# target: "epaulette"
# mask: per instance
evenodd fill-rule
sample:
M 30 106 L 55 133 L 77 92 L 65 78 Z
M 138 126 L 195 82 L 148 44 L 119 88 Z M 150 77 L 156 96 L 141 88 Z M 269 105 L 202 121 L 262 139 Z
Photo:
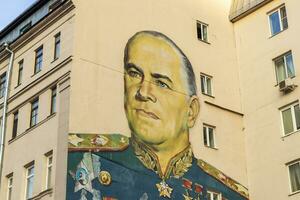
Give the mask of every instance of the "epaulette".
M 92 152 L 113 151 L 122 151 L 128 147 L 129 145 L 129 138 L 126 136 L 119 134 L 81 134 L 69 133 L 68 138 L 68 151 L 88 151 Z
M 224 184 L 228 187 L 235 191 L 247 199 L 249 199 L 249 194 L 248 189 L 236 181 L 226 175 L 222 172 L 211 165 L 200 159 L 198 159 L 198 163 L 197 161 L 198 166 L 202 169 L 209 175 L 213 177 Z

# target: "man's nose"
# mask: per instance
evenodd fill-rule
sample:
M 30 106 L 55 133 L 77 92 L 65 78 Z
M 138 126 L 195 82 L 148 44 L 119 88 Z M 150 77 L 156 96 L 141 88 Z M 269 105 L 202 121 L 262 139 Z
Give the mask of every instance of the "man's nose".
M 136 94 L 136 99 L 140 101 L 151 101 L 155 103 L 157 100 L 153 93 L 154 84 L 151 82 L 144 79 L 145 80 L 141 80 L 143 81 L 141 82 Z

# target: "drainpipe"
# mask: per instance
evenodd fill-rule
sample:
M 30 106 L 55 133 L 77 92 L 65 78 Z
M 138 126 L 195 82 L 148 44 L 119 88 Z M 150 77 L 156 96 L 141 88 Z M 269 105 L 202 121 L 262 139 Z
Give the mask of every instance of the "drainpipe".
M 2 177 L 3 161 L 4 153 L 5 141 L 6 125 L 6 121 L 7 107 L 8 97 L 9 85 L 11 76 L 11 72 L 13 64 L 14 56 L 14 52 L 10 49 L 8 44 L 6 43 L 4 43 L 5 50 L 10 54 L 10 57 L 8 69 L 6 75 L 5 91 L 4 96 L 3 106 L 2 119 L 0 137 L 0 190 L 1 192 L 2 184 Z

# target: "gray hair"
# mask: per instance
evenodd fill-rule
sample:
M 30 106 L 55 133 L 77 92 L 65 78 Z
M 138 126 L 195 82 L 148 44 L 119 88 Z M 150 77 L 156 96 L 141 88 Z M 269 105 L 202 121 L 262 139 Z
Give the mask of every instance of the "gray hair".
M 168 42 L 168 43 L 178 51 L 181 56 L 183 63 L 183 69 L 186 74 L 187 79 L 188 91 L 189 95 L 191 96 L 196 95 L 197 91 L 195 79 L 195 76 L 192 65 L 187 57 L 183 52 L 170 38 L 163 34 L 159 32 L 153 31 L 149 31 L 145 30 L 147 31 L 142 31 L 135 33 L 127 42 L 124 51 L 124 66 L 125 66 L 129 56 L 128 54 L 130 45 L 135 38 L 140 35 L 145 34 L 152 35 L 150 36 L 161 38 Z

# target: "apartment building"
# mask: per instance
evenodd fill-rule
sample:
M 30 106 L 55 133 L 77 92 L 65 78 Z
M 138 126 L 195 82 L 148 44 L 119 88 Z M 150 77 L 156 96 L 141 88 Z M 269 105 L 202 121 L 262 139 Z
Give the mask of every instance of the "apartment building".
M 66 116 L 68 112 L 70 71 L 72 63 L 73 47 L 73 39 L 74 7 L 71 2 L 38 1 L 28 9 L 1 31 L 0 43 L 9 42 L 9 49 L 14 52 L 14 58 L 9 85 L 8 96 L 4 155 L 1 186 L 0 199 L 54 199 L 53 191 L 55 186 L 59 180 L 55 177 L 60 172 L 56 172 L 57 160 L 61 151 L 58 147 L 60 143 L 59 135 L 66 133 L 68 121 Z M 3 113 L 3 107 L 5 84 L 9 76 L 8 71 L 9 59 L 11 55 L 3 48 L 0 54 L 1 94 L 1 117 Z
M 300 188 L 300 166 L 299 162 L 300 156 L 300 152 L 299 147 L 300 143 L 299 126 L 300 121 L 299 102 L 300 92 L 298 87 L 300 82 L 299 75 L 299 42 L 296 38 L 299 33 L 300 28 L 297 22 L 297 8 L 300 2 L 291 0 L 275 0 L 273 1 L 253 1 L 251 6 L 251 1 L 236 1 L 232 8 L 231 20 L 233 23 L 236 41 L 236 50 L 239 66 L 241 78 L 240 85 L 244 117 L 243 119 L 245 130 L 246 141 L 247 173 L 250 195 L 251 199 L 288 199 L 295 200 L 300 198 L 299 194 Z M 248 7 L 248 11 L 244 10 Z
M 135 33 L 142 30 L 154 30 L 166 34 L 180 47 L 189 58 L 195 71 L 200 103 L 200 115 L 195 127 L 191 130 L 190 139 L 195 156 L 205 160 L 248 188 L 251 200 L 293 200 L 299 198 L 300 163 L 299 138 L 299 86 L 297 53 L 299 46 L 296 38 L 299 28 L 296 24 L 298 2 L 291 0 L 228 0 L 216 1 L 190 0 L 183 2 L 179 0 L 157 1 L 120 0 L 114 1 L 91 0 L 87 1 L 71 0 L 39 0 L 24 12 L 0 32 L 0 44 L 7 42 L 9 48 L 14 54 L 12 73 L 8 74 L 10 54 L 3 45 L 0 54 L 0 107 L 3 115 L 5 86 L 10 76 L 8 95 L 3 166 L 1 181 L 0 199 L 66 199 L 67 149 L 68 133 L 117 133 L 130 136 L 124 109 L 123 96 L 124 92 L 123 79 L 123 53 L 126 42 Z

